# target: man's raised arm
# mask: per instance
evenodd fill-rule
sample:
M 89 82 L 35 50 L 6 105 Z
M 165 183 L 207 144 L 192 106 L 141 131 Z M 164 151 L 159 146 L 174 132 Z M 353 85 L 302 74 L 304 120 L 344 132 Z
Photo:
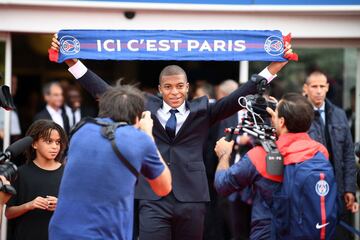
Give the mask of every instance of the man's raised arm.
M 217 102 L 211 106 L 211 110 L 210 114 L 211 124 L 226 118 L 234 114 L 242 108 L 238 103 L 239 97 L 257 93 L 257 83 L 253 78 L 239 88 L 229 95 L 221 99 Z M 289 62 L 273 62 L 258 74 L 260 76 L 266 79 L 269 84 L 277 75 L 276 74 Z M 284 57 L 288 56 L 293 53 L 292 49 L 290 44 L 286 43 L 285 48 L 285 52 Z
M 65 60 L 65 62 L 69 68 L 69 72 L 77 79 L 81 86 L 85 88 L 94 98 L 97 98 L 105 92 L 110 86 L 110 85 L 97 75 L 86 67 L 80 60 L 76 59 L 67 59 L 69 60 Z M 59 41 L 57 39 L 57 35 L 55 34 L 52 40 L 51 47 L 54 51 L 59 51 L 60 47 Z

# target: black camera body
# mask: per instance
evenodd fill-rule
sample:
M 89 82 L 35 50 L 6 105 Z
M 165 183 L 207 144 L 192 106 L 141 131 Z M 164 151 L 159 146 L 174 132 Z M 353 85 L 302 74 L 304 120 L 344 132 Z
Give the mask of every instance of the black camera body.
M 12 183 L 16 180 L 17 176 L 17 166 L 13 163 L 9 161 L 0 164 L 0 175 L 3 175 L 6 179 Z
M 264 121 L 264 123 L 270 125 L 269 118 L 272 118 L 266 110 L 267 106 L 268 107 L 275 111 L 276 105 L 277 103 L 266 99 L 263 95 L 257 94 L 255 95 L 250 95 L 246 96 L 246 100 L 251 107 L 254 113 L 256 113 L 257 120 L 258 119 Z
M 239 104 L 243 107 L 247 109 L 253 115 L 250 117 L 254 117 L 257 118 L 253 120 L 255 120 L 260 124 L 264 124 L 271 125 L 270 120 L 270 115 L 266 110 L 267 106 L 268 107 L 275 111 L 276 105 L 277 103 L 268 99 L 265 98 L 264 94 L 268 86 L 267 80 L 263 77 L 255 74 L 251 76 L 251 82 L 252 80 L 255 84 L 256 82 L 257 93 L 253 95 L 248 95 L 245 97 L 241 97 L 239 100 Z
M 8 160 L 10 157 L 4 155 L 7 155 L 7 152 L 4 153 L 2 153 L 0 157 L 0 175 L 4 176 L 6 179 L 12 183 L 16 180 L 17 176 L 17 167 L 15 164 Z
M 275 142 L 277 138 L 275 128 L 271 127 L 270 115 L 266 110 L 267 106 L 275 111 L 277 103 L 266 99 L 264 93 L 268 85 L 266 79 L 258 75 L 253 75 L 250 80 L 257 84 L 257 94 L 239 98 L 238 102 L 240 106 L 247 110 L 247 116 L 240 121 L 237 126 L 225 129 L 226 136 L 225 139 L 229 141 L 232 137 L 233 134 L 240 135 L 246 133 L 254 137 L 256 145 L 261 145 L 267 153 L 266 160 L 266 170 L 270 175 L 279 176 L 283 175 L 283 158 L 277 148 Z
M 17 169 L 16 165 L 11 162 L 10 160 L 15 157 L 16 157 L 25 151 L 25 149 L 32 145 L 32 141 L 33 143 L 33 138 L 29 136 L 27 136 L 21 139 L 20 139 L 9 146 L 4 152 L 0 154 L 0 175 L 3 175 L 6 179 L 12 183 L 17 177 Z M 12 194 L 16 194 L 16 192 L 14 188 L 9 185 L 3 185 L 0 187 L 0 191 L 6 192 Z
M 11 162 L 10 161 L 6 161 L 2 163 L 0 163 L 0 175 L 4 176 L 10 183 L 12 183 L 16 180 L 17 176 L 17 166 Z M 16 195 L 16 190 L 13 186 L 9 185 L 6 185 L 1 182 L 0 185 L 0 191 L 13 195 Z
M 0 175 L 4 176 L 6 179 L 12 183 L 16 180 L 17 176 L 17 166 L 10 161 L 11 157 L 14 157 L 20 149 L 22 153 L 22 149 L 18 147 L 25 147 L 24 142 L 27 146 L 33 139 L 29 137 L 24 140 L 20 140 L 9 147 L 5 152 L 0 154 Z M 0 107 L 6 110 L 12 110 L 16 109 L 10 92 L 10 88 L 5 85 L 0 86 Z M 17 191 L 10 185 L 5 185 L 0 183 L 0 191 L 14 195 Z

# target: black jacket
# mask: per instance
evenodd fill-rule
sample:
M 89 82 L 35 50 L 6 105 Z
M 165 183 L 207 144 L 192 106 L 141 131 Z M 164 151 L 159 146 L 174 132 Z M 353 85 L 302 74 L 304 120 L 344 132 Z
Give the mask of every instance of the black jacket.
M 356 193 L 355 176 L 356 168 L 355 161 L 354 148 L 351 133 L 348 124 L 347 118 L 344 111 L 334 105 L 328 100 L 325 101 L 325 114 L 326 123 L 325 127 L 328 132 L 328 137 L 329 139 L 327 148 L 329 152 L 330 159 L 333 164 L 336 179 L 339 190 L 340 193 L 349 192 Z M 317 124 L 313 123 L 308 132 L 311 137 L 316 141 L 321 142 L 321 134 Z

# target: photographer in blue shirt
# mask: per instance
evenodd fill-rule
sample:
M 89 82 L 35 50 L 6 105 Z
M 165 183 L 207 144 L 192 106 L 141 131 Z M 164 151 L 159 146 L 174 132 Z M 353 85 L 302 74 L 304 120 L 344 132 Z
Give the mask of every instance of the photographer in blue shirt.
M 102 126 L 88 121 L 73 134 L 70 143 L 67 162 L 60 188 L 57 209 L 53 216 L 49 228 L 49 239 L 79 239 L 121 239 L 128 240 L 132 238 L 133 222 L 133 209 L 135 186 L 137 179 L 119 158 L 113 150 L 111 141 L 102 135 Z M 144 98 L 141 92 L 133 87 L 127 86 L 119 86 L 110 89 L 101 96 L 99 106 L 99 116 L 98 121 L 105 122 L 122 122 L 126 123 L 115 130 L 115 143 L 117 148 L 133 167 L 145 177 L 154 192 L 159 196 L 167 196 L 172 189 L 170 171 L 162 159 L 155 145 L 152 133 L 152 120 L 149 112 L 144 112 Z

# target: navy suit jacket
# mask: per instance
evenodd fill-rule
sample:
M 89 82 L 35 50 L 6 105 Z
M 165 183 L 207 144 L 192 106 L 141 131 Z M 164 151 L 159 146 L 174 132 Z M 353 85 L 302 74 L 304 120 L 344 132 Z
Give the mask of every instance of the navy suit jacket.
M 238 102 L 238 97 L 256 93 L 256 83 L 249 81 L 230 95 L 213 104 L 209 104 L 208 97 L 202 97 L 186 103 L 186 107 L 190 110 L 190 114 L 172 141 L 159 121 L 156 115 L 158 109 L 162 107 L 163 101 L 161 98 L 152 95 L 147 97 L 146 109 L 151 112 L 154 123 L 153 130 L 153 134 L 157 146 L 164 160 L 167 164 L 172 174 L 172 181 L 173 193 L 177 200 L 184 202 L 202 202 L 209 201 L 209 193 L 205 168 L 203 151 L 208 135 L 210 126 L 222 119 L 226 118 L 240 110 Z M 110 86 L 98 76 L 89 69 L 85 75 L 78 80 L 81 85 L 91 94 L 96 97 L 106 91 Z M 140 177 L 135 196 L 138 199 L 156 200 L 161 198 L 154 194 L 146 180 Z

